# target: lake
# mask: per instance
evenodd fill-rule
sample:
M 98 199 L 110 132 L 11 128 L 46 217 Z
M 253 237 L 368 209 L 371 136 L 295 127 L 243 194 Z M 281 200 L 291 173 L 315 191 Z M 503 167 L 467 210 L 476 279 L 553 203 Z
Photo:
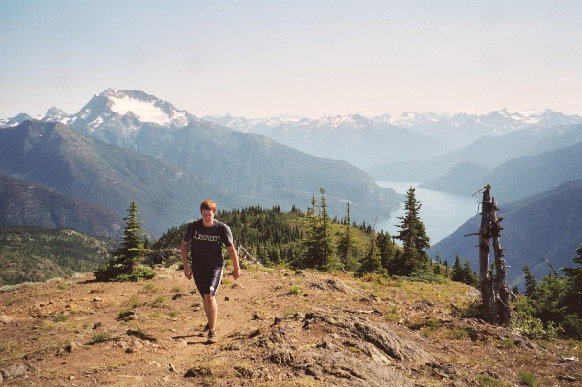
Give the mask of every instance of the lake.
M 415 196 L 417 201 L 421 203 L 421 207 L 419 213 L 421 221 L 424 223 L 426 232 L 430 239 L 430 245 L 432 246 L 449 235 L 453 232 L 470 218 L 477 215 L 479 209 L 478 206 L 482 199 L 482 195 L 472 196 L 422 188 L 417 186 L 421 183 L 415 182 L 376 181 L 380 187 L 393 188 L 396 192 L 404 194 L 411 186 L 415 188 Z M 376 230 L 383 230 L 389 232 L 391 236 L 397 235 L 400 230 L 396 225 L 400 223 L 400 220 L 396 218 L 404 215 L 403 202 L 401 207 L 394 213 L 390 219 L 379 222 L 376 226 Z

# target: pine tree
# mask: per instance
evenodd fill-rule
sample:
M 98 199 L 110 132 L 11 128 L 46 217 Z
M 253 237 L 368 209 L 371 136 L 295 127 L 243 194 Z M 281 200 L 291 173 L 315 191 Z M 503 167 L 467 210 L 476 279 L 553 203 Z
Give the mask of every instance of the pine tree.
M 562 269 L 566 274 L 569 280 L 569 290 L 565 298 L 566 305 L 569 312 L 577 314 L 578 318 L 582 318 L 582 266 L 578 266 L 573 268 L 566 268 Z M 573 260 L 577 265 L 582 265 L 582 245 L 581 243 L 576 251 L 577 255 Z
M 383 268 L 390 272 L 390 265 L 395 255 L 396 251 L 396 247 L 392 241 L 389 233 L 381 231 L 377 234 L 376 241 L 378 247 L 380 258 L 381 263 Z
M 338 243 L 338 255 L 341 263 L 346 271 L 353 271 L 357 269 L 358 263 L 356 258 L 353 253 L 353 241 L 351 232 L 350 205 L 349 201 L 346 206 L 346 215 L 343 221 L 344 226 L 345 225 L 343 234 L 340 239 Z
M 459 282 L 463 282 L 463 270 L 461 264 L 459 255 L 456 255 L 455 261 L 452 268 L 452 275 L 451 280 Z
M 370 244 L 368 252 L 362 260 L 358 269 L 357 274 L 361 275 L 365 273 L 369 273 L 388 274 L 388 272 L 383 268 L 380 256 L 379 251 L 376 244 L 376 236 L 374 232 L 370 237 Z
M 325 196 L 325 190 L 322 186 L 320 189 L 320 203 L 319 208 L 320 226 L 318 230 L 319 242 L 321 261 L 319 269 L 329 271 L 341 269 L 341 264 L 334 251 L 333 246 L 331 232 L 331 221 L 327 209 L 327 204 Z
M 311 207 L 307 207 L 306 215 L 308 218 L 309 226 L 306 232 L 305 238 L 302 240 L 303 252 L 301 259 L 300 266 L 304 268 L 314 268 L 319 266 L 323 260 L 321 256 L 319 236 L 319 224 L 320 220 L 316 213 L 317 203 L 314 193 L 311 200 Z
M 136 202 L 132 201 L 127 210 L 128 216 L 124 217 L 125 225 L 122 239 L 120 242 L 120 247 L 114 251 L 112 259 L 105 268 L 98 269 L 95 273 L 97 280 L 106 281 L 124 281 L 129 280 L 134 281 L 143 278 L 152 278 L 156 273 L 146 268 L 138 268 L 139 264 L 143 262 L 145 256 L 148 251 L 144 246 L 143 235 L 141 228 L 141 223 L 137 217 L 138 211 L 138 207 Z
M 462 282 L 468 285 L 475 287 L 479 287 L 479 280 L 477 276 L 470 266 L 470 262 L 466 259 L 463 265 L 462 274 Z
M 537 290 L 537 283 L 535 277 L 531 272 L 527 264 L 522 268 L 522 270 L 524 274 L 525 286 L 525 290 L 524 295 L 528 297 L 533 297 Z
M 430 247 L 430 240 L 426 233 L 423 222 L 420 220 L 419 211 L 421 207 L 421 203 L 416 200 L 414 187 L 410 187 L 406 193 L 405 212 L 404 216 L 398 217 L 401 221 L 398 226 L 400 230 L 397 238 L 403 242 L 403 252 L 400 256 L 398 268 L 399 274 L 406 275 L 427 271 L 429 259 L 425 250 Z

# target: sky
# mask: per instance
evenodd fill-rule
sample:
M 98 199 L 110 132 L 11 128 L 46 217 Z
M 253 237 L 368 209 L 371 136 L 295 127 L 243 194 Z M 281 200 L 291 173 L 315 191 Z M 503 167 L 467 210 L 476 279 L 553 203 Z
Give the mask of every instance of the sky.
M 582 114 L 582 1 L 494 0 L 431 0 L 421 1 L 315 0 L 213 1 L 159 0 L 90 1 L 82 0 L 0 0 L 0 118 L 7 118 L 23 112 L 36 116 L 54 106 L 72 114 L 80 110 L 93 96 L 109 89 L 145 91 L 197 116 L 227 113 L 256 118 L 286 114 L 316 118 L 325 115 L 348 114 L 376 115 L 409 112 L 456 112 L 483 113 L 504 109 L 521 112 L 550 109 L 570 114 Z

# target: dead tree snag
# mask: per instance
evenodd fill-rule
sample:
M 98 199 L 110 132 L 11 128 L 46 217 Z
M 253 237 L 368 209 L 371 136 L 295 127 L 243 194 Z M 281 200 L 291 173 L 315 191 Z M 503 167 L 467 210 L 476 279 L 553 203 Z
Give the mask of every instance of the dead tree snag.
M 511 292 L 506 282 L 506 269 L 503 251 L 500 240 L 502 227 L 499 225 L 503 218 L 499 217 L 497 213 L 498 209 L 497 204 L 491 196 L 491 186 L 487 185 L 477 192 L 483 192 L 481 219 L 479 234 L 479 247 L 480 287 L 482 299 L 482 311 L 484 317 L 489 323 L 503 325 L 509 325 L 512 317 L 510 303 Z M 493 247 L 494 257 L 494 268 L 490 270 L 489 264 L 490 241 Z

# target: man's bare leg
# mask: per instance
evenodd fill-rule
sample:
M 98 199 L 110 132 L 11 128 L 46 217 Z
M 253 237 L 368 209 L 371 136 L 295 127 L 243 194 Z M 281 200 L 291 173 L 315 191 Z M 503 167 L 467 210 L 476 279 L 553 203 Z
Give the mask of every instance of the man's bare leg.
M 208 294 L 204 294 L 204 307 L 208 322 L 208 325 L 211 330 L 215 330 L 216 320 L 217 322 L 218 309 L 216 299 L 214 295 Z

